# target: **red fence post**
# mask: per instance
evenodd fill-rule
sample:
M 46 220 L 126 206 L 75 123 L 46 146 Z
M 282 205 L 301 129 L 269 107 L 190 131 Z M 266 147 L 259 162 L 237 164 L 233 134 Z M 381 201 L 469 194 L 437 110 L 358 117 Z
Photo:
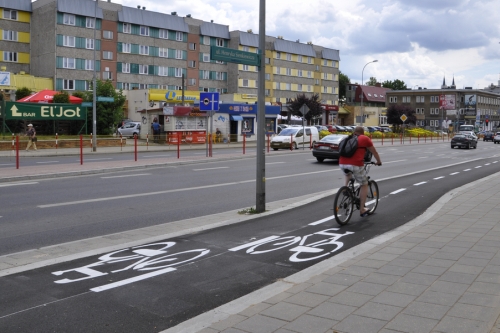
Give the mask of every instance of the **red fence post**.
M 137 161 L 137 136 L 134 136 L 134 151 L 135 161 Z
M 149 133 L 147 133 L 147 138 L 146 143 L 147 149 L 148 151 L 149 137 Z
M 16 169 L 19 169 L 19 136 L 16 136 Z
M 83 165 L 83 135 L 80 135 L 80 164 Z
M 11 150 L 14 151 L 16 150 L 15 137 L 13 132 L 12 135 L 12 141 Z
M 268 154 L 270 150 L 270 136 L 271 135 L 267 134 L 267 150 Z
M 120 144 L 121 150 L 122 152 L 123 142 L 123 138 L 121 133 L 120 136 Z
M 180 138 L 180 133 L 181 132 L 177 131 L 177 156 L 178 160 L 180 157 L 180 142 L 181 136 Z
M 246 136 L 243 132 L 243 154 L 245 154 L 246 142 Z

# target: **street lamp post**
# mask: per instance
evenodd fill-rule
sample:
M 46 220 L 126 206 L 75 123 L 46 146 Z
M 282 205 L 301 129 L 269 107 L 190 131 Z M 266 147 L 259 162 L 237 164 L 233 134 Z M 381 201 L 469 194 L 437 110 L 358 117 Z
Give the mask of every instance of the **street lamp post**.
M 363 126 L 364 120 L 363 102 L 364 95 L 363 94 L 363 84 L 364 84 L 363 80 L 363 76 L 364 70 L 367 65 L 371 63 L 378 62 L 378 60 L 374 60 L 372 61 L 367 63 L 363 68 L 362 73 L 361 90 L 361 113 L 360 126 Z

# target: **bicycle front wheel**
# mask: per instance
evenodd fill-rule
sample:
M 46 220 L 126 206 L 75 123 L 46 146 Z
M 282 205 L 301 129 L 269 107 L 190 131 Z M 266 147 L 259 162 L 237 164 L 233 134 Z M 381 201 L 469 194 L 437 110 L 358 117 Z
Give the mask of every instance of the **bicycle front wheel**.
M 347 224 L 351 217 L 353 213 L 353 209 L 354 201 L 352 192 L 349 187 L 343 185 L 338 191 L 335 197 L 333 209 L 335 218 L 338 224 L 343 226 L 343 225 Z
M 377 184 L 374 180 L 370 180 L 369 182 L 369 186 L 366 201 L 365 206 L 369 211 L 370 215 L 373 211 L 374 213 L 378 205 L 379 197 L 378 185 Z

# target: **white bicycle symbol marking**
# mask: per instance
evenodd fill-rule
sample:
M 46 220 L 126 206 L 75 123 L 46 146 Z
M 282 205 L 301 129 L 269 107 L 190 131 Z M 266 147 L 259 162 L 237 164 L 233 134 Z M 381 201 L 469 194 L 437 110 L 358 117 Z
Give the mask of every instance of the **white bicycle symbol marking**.
M 294 247 L 288 250 L 294 253 L 288 258 L 292 262 L 303 262 L 318 259 L 340 250 L 343 246 L 343 243 L 338 240 L 343 237 L 355 233 L 353 232 L 346 232 L 342 234 L 333 232 L 339 230 L 338 228 L 331 228 L 303 236 L 286 236 L 282 237 L 278 236 L 272 236 L 236 247 L 230 249 L 228 250 L 234 252 L 246 249 L 246 253 L 251 254 L 261 254 L 282 249 L 293 245 L 297 245 Z M 315 241 L 307 244 L 308 238 L 321 238 L 321 236 L 329 236 L 328 238 Z M 333 246 L 333 249 L 328 249 Z
M 174 242 L 161 242 L 132 247 L 112 252 L 99 257 L 98 261 L 85 266 L 67 270 L 53 272 L 54 275 L 59 276 L 70 272 L 83 275 L 83 277 L 73 279 L 65 278 L 54 282 L 60 284 L 64 284 L 76 282 L 94 278 L 110 274 L 114 274 L 128 270 L 141 271 L 149 271 L 149 273 L 143 274 L 133 277 L 90 289 L 91 291 L 98 292 L 114 288 L 142 280 L 170 272 L 176 270 L 175 266 L 195 260 L 209 253 L 209 249 L 196 249 L 172 253 L 166 250 L 177 244 Z M 120 266 L 121 263 L 127 263 L 130 261 L 135 261 L 124 267 L 117 267 L 113 270 L 107 269 L 108 265 L 115 266 Z M 103 268 L 97 271 L 96 267 Z M 121 256 L 116 254 L 127 254 Z

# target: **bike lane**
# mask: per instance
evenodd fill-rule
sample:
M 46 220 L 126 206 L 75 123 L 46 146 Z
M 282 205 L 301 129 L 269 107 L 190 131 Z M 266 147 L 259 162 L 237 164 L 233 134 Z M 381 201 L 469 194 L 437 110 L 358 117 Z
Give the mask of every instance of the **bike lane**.
M 357 210 L 351 221 L 345 227 L 339 227 L 331 215 L 333 196 L 328 197 L 301 207 L 237 224 L 122 250 L 59 264 L 0 278 L 0 332 L 70 331 L 119 332 L 155 332 L 163 330 L 306 268 L 318 262 L 395 228 L 422 214 L 427 207 L 448 191 L 478 178 L 478 173 L 500 172 L 500 164 L 493 161 L 476 161 L 447 168 L 379 182 L 381 203 L 374 215 L 361 219 Z

